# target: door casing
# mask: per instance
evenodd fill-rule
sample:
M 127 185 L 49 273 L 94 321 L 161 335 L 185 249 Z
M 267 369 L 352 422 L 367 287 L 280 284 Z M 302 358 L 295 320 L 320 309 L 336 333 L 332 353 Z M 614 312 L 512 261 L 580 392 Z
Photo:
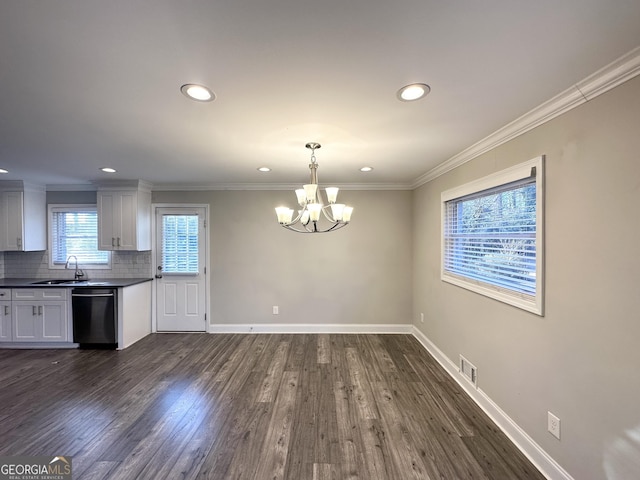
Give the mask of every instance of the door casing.
M 209 232 L 210 220 L 210 209 L 208 204 L 196 204 L 190 203 L 186 204 L 164 203 L 154 203 L 152 206 L 152 213 L 151 217 L 152 223 L 152 249 L 151 253 L 152 259 L 152 275 L 156 275 L 158 266 L 157 261 L 157 226 L 156 221 L 158 208 L 204 208 L 205 214 L 204 244 L 205 252 L 205 269 L 206 273 L 204 277 L 205 287 L 205 309 L 207 322 L 205 333 L 210 333 L 210 327 L 211 316 L 210 307 L 210 276 L 211 272 L 210 265 L 210 236 Z M 152 332 L 157 333 L 157 283 L 154 277 L 152 292 Z

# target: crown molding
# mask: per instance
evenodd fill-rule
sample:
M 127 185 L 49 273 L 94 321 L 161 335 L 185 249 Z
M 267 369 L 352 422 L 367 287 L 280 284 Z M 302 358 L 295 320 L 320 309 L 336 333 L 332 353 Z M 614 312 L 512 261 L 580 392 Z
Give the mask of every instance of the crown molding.
M 96 191 L 98 187 L 94 184 L 46 184 L 46 191 L 70 191 L 68 192 L 75 191 Z
M 454 156 L 418 177 L 410 187 L 415 189 L 481 155 L 533 129 L 574 108 L 587 102 L 629 80 L 640 74 L 640 46 L 631 51 L 549 100 L 540 105 Z
M 153 191 L 221 191 L 225 190 L 244 191 L 285 191 L 300 188 L 301 184 L 273 184 L 251 183 L 236 183 L 232 184 L 202 184 L 198 185 L 192 184 L 153 184 Z M 379 183 L 377 184 L 365 184 L 356 183 L 352 184 L 330 184 L 344 190 L 413 190 L 412 184 Z

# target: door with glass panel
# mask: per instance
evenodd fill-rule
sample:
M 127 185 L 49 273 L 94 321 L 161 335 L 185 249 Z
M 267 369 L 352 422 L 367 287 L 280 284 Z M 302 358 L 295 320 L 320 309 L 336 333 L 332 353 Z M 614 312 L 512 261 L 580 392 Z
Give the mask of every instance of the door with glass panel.
M 205 207 L 157 207 L 156 212 L 156 318 L 158 331 L 206 331 L 207 322 L 206 318 L 205 231 Z

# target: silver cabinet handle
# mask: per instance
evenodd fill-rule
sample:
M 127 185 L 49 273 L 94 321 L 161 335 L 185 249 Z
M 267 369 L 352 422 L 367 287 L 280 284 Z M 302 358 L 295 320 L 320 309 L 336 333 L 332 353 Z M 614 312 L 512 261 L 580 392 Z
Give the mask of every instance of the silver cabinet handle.
M 117 237 L 117 246 L 120 247 L 121 245 L 121 241 L 120 237 Z
M 38 315 L 42 315 L 42 306 L 38 306 Z
M 116 238 L 112 237 L 112 247 L 115 247 L 115 239 Z
M 18 248 L 22 248 L 22 238 L 18 237 L 17 238 L 17 244 Z
M 37 315 L 37 310 L 35 304 L 32 308 L 32 314 L 33 316 Z
M 4 311 L 6 317 L 7 316 L 9 315 L 9 308 L 6 304 L 4 307 Z

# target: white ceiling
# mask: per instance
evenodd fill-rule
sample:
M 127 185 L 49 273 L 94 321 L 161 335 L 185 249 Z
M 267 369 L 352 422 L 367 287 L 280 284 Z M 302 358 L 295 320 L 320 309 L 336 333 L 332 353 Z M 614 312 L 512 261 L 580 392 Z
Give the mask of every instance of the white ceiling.
M 142 179 L 154 184 L 222 187 L 237 184 L 297 184 L 307 182 L 309 153 L 303 146 L 311 140 L 323 144 L 317 152 L 320 183 L 407 186 L 436 166 L 579 81 L 640 44 L 640 2 L 636 0 L 451 0 L 270 0 L 108 0 L 3 0 L 0 4 L 0 167 L 10 171 L 0 179 L 19 179 L 51 185 L 87 184 L 107 178 Z M 432 94 L 416 103 L 398 102 L 395 91 L 411 82 L 428 82 Z M 212 103 L 192 102 L 179 92 L 184 83 L 204 83 L 217 94 Z M 119 171 L 112 177 L 97 170 L 104 165 Z M 255 170 L 265 164 L 273 169 L 266 175 Z M 368 164 L 376 170 L 365 175 L 358 170 Z

